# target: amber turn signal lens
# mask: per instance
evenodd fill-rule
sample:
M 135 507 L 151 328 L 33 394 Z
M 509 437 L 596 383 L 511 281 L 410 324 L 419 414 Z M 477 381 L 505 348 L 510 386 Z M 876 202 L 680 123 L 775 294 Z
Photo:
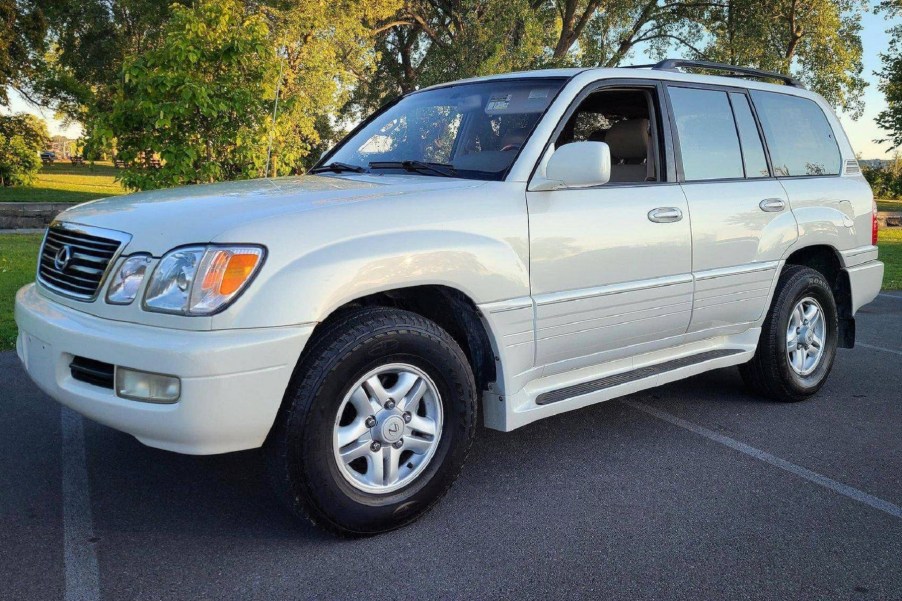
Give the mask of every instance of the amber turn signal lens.
M 206 249 L 199 266 L 195 284 L 192 289 L 187 314 L 198 315 L 212 314 L 241 293 L 262 263 L 264 252 L 261 247 L 241 246 L 218 246 L 210 245 Z
M 253 272 L 260 258 L 258 254 L 234 254 L 229 259 L 223 275 L 219 288 L 220 295 L 231 295 L 239 289 Z

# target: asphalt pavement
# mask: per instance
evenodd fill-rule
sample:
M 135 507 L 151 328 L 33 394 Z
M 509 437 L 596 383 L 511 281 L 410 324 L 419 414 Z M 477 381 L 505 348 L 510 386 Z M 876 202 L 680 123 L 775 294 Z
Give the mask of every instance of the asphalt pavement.
M 419 522 L 393 533 L 360 540 L 338 540 L 286 514 L 269 490 L 259 451 L 204 457 L 183 456 L 145 447 L 129 436 L 77 417 L 46 397 L 28 380 L 13 352 L 0 353 L 0 599 L 351 599 L 373 601 L 409 599 L 902 599 L 902 292 L 886 293 L 858 313 L 858 348 L 840 351 L 828 384 L 815 398 L 800 404 L 778 404 L 750 396 L 734 369 L 721 370 L 543 421 L 508 434 L 480 429 L 467 466 L 446 499 Z

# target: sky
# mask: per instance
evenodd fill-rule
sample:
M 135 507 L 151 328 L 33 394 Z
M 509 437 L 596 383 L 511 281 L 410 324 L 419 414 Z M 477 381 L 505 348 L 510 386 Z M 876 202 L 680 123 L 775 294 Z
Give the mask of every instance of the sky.
M 886 144 L 881 145 L 874 142 L 875 139 L 885 137 L 886 133 L 877 126 L 874 121 L 878 113 L 886 107 L 883 95 L 877 88 L 878 79 L 873 73 L 880 68 L 879 54 L 887 50 L 890 38 L 885 31 L 896 22 L 885 19 L 883 14 L 864 13 L 862 35 L 864 76 L 869 84 L 864 94 L 865 110 L 863 116 L 855 122 L 843 114 L 838 115 L 855 151 L 864 159 L 889 159 L 893 153 Z
M 867 12 L 863 15 L 862 32 L 864 77 L 869 84 L 864 95 L 865 110 L 863 116 L 854 121 L 846 115 L 840 113 L 840 119 L 854 149 L 864 159 L 884 159 L 891 158 L 892 153 L 886 144 L 878 144 L 873 140 L 886 136 L 874 122 L 876 115 L 886 106 L 883 96 L 877 88 L 878 79 L 873 73 L 880 68 L 879 54 L 887 49 L 890 39 L 885 31 L 895 23 L 886 19 L 884 15 Z M 10 89 L 11 106 L 7 109 L 0 107 L 1 112 L 30 112 L 43 117 L 47 122 L 51 135 L 65 135 L 71 138 L 77 138 L 81 133 L 81 126 L 73 123 L 66 128 L 59 120 L 55 119 L 52 111 L 35 107 L 26 102 Z

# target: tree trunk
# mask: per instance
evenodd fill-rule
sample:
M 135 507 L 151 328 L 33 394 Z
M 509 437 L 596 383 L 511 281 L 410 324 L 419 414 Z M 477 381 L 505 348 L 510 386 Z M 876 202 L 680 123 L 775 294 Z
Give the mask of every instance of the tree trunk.
M 566 0 L 565 8 L 562 17 L 562 27 L 561 32 L 553 53 L 553 58 L 557 60 L 562 59 L 567 54 L 574 44 L 579 38 L 588 23 L 601 4 L 602 0 L 589 0 L 584 12 L 577 20 L 576 11 L 578 0 Z

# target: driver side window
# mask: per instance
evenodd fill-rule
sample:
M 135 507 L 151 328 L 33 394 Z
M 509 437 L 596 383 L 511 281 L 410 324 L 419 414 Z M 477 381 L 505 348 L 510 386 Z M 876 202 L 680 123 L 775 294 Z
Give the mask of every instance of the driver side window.
M 572 142 L 589 141 L 608 143 L 611 155 L 611 182 L 632 183 L 661 181 L 654 123 L 654 103 L 651 93 L 646 90 L 615 89 L 595 92 L 585 98 L 567 122 L 555 143 L 555 148 Z

